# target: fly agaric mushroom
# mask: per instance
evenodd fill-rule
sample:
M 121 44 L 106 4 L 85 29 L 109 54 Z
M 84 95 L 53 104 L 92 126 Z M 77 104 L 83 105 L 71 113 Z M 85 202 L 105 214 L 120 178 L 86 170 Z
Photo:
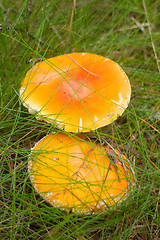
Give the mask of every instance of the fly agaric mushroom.
M 124 156 L 120 154 L 118 150 L 114 150 L 108 147 L 102 146 L 91 142 L 87 142 L 65 134 L 59 133 L 55 134 L 51 134 L 46 136 L 37 143 L 32 150 L 28 167 L 31 181 L 33 184 L 36 191 L 50 203 L 55 206 L 64 209 L 71 209 L 76 212 L 81 213 L 88 213 L 92 212 L 95 213 L 104 210 L 106 206 L 110 206 L 123 199 L 126 194 L 133 184 L 133 172 Z
M 122 114 L 127 107 L 130 100 L 131 89 L 129 81 L 126 75 L 119 65 L 113 61 L 109 59 L 99 55 L 88 53 L 71 53 L 48 59 L 36 64 L 28 71 L 20 89 L 20 96 L 24 106 L 28 108 L 31 113 L 37 112 L 37 118 L 43 119 L 48 122 L 55 123 L 67 131 L 74 132 L 85 132 L 99 128 L 108 124 L 115 120 L 118 116 Z

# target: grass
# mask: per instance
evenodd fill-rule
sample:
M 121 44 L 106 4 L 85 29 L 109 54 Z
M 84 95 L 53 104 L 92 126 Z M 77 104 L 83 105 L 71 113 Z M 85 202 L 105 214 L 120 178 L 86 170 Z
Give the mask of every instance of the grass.
M 74 239 L 79 240 L 94 239 L 111 239 L 138 240 L 159 239 L 159 171 L 160 166 L 159 137 L 159 111 L 160 101 L 159 96 L 160 62 L 160 30 L 159 26 L 160 12 L 160 4 L 158 0 L 153 1 L 145 0 L 141 1 L 135 0 L 107 1 L 103 0 L 83 1 L 70 1 L 65 0 L 61 1 L 10 1 L 6 0 L 0 3 L 1 28 L 0 33 L 0 48 L 1 52 L 0 71 L 0 162 L 0 239 Z M 28 158 L 32 146 L 49 132 L 57 130 L 56 126 L 36 120 L 34 115 L 29 114 L 27 109 L 23 107 L 19 99 L 19 88 L 26 73 L 38 60 L 76 51 L 91 52 L 110 58 L 118 63 L 126 72 L 130 80 L 132 88 L 132 96 L 130 105 L 123 115 L 112 124 L 87 135 L 92 139 L 105 139 L 114 147 L 120 146 L 122 151 L 134 165 L 136 177 L 136 186 L 128 198 L 114 208 L 110 208 L 96 215 L 79 215 L 72 212 L 66 212 L 51 206 L 42 199 L 34 190 L 30 182 L 27 170 Z

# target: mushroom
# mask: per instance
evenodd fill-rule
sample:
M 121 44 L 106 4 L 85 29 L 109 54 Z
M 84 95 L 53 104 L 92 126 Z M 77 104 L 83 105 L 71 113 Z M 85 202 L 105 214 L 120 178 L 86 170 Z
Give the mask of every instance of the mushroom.
M 33 184 L 36 191 L 51 204 L 62 209 L 74 211 L 78 213 L 97 213 L 103 210 L 108 206 L 111 206 L 120 201 L 127 195 L 127 193 L 131 188 L 134 182 L 134 175 L 131 167 L 124 156 L 118 150 L 114 150 L 109 147 L 83 140 L 61 133 L 57 133 L 55 134 L 50 134 L 46 136 L 37 143 L 35 145 L 32 149 L 28 166 L 31 181 Z
M 85 132 L 99 128 L 109 124 L 122 114 L 127 107 L 130 100 L 131 89 L 129 81 L 126 75 L 120 66 L 112 60 L 99 55 L 88 53 L 70 53 L 42 61 L 36 64 L 28 71 L 20 89 L 20 97 L 23 103 L 23 105 L 27 107 L 31 113 L 37 113 L 36 117 L 45 120 L 48 122 L 55 123 L 67 131 L 74 132 Z

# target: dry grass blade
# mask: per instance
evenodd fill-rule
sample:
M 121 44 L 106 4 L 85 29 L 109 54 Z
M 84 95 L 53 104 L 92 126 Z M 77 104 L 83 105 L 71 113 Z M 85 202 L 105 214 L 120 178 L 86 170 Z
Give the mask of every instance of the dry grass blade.
M 150 37 L 153 50 L 155 59 L 157 64 L 158 71 L 160 72 L 160 68 L 159 61 L 157 54 L 155 45 L 153 39 L 152 35 L 151 24 L 149 18 L 147 9 L 146 5 L 145 0 L 143 0 L 143 5 L 145 12 L 146 18 L 147 20 L 149 33 Z

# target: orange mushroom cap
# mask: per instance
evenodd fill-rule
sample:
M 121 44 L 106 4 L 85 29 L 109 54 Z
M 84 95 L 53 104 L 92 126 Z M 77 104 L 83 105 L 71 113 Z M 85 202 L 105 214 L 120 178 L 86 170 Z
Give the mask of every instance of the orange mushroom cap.
M 118 150 L 114 150 L 108 147 L 89 142 L 72 137 L 65 134 L 57 133 L 59 134 L 51 134 L 46 136 L 37 143 L 32 150 L 29 163 L 29 169 L 30 177 L 36 191 L 45 198 L 48 202 L 57 207 L 65 209 L 71 209 L 76 212 L 83 213 L 96 212 L 104 210 L 106 206 L 109 206 L 114 204 L 122 199 L 133 184 L 133 173 L 124 156 L 120 154 Z
M 37 112 L 39 117 L 40 118 L 52 123 L 52 122 L 56 123 L 67 131 L 76 132 L 84 132 L 96 129 L 106 125 L 117 119 L 118 116 L 122 114 L 130 101 L 131 89 L 129 81 L 126 75 L 119 65 L 113 61 L 109 59 L 99 55 L 88 53 L 71 53 L 52 58 L 49 59 L 36 64 L 28 71 L 20 89 L 20 96 L 24 105 L 28 108 L 31 113 Z

